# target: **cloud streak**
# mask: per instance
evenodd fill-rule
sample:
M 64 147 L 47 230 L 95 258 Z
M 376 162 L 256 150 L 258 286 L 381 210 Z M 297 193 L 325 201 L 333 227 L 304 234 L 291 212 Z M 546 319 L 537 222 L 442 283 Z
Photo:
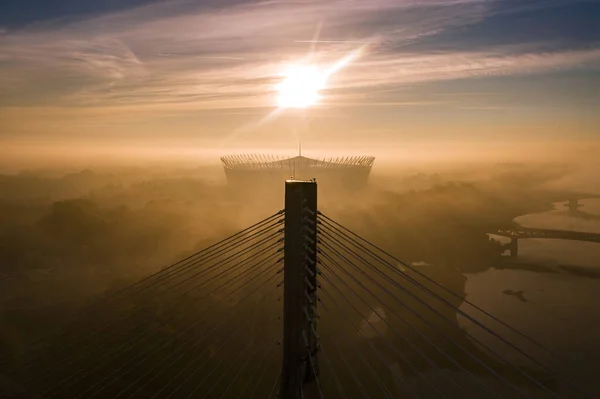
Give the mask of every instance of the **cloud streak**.
M 305 1 L 289 2 L 271 0 L 212 10 L 195 9 L 186 2 L 153 5 L 69 23 L 44 23 L 0 35 L 0 106 L 41 106 L 50 104 L 68 106 L 153 106 L 160 104 L 166 108 L 191 105 L 201 108 L 246 108 L 270 106 L 273 101 L 273 88 L 284 65 L 306 57 L 310 47 L 315 46 L 313 62 L 329 67 L 365 42 L 371 43 L 371 51 L 331 80 L 330 103 L 344 103 L 341 93 L 354 90 L 375 92 L 382 87 L 495 75 L 508 75 L 557 70 L 600 63 L 600 50 L 596 48 L 557 52 L 518 51 L 509 46 L 484 51 L 443 53 L 437 52 L 422 53 L 406 51 L 406 46 L 423 38 L 443 35 L 447 30 L 480 22 L 492 11 L 494 0 L 361 0 Z M 315 44 L 311 38 L 320 20 L 324 21 L 320 36 Z
M 346 79 L 345 84 L 352 87 L 361 87 L 384 86 L 390 84 L 401 84 L 483 77 L 492 76 L 526 74 L 562 70 L 577 67 L 593 66 L 597 68 L 600 64 L 600 48 L 585 50 L 537 53 L 533 52 L 529 53 L 515 54 L 508 48 L 494 52 L 465 52 L 441 54 L 423 54 L 399 53 L 374 56 L 369 60 L 365 60 L 355 67 L 354 74 Z M 374 69 L 378 73 L 371 73 Z

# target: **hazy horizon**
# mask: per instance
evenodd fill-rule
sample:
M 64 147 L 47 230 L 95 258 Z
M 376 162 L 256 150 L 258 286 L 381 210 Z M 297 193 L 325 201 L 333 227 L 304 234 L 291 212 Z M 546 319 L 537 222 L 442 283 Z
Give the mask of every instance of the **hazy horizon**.
M 333 144 L 316 148 L 303 141 L 302 155 L 315 158 L 322 158 L 367 155 L 375 157 L 374 172 L 388 169 L 461 167 L 470 164 L 487 165 L 509 163 L 538 164 L 571 164 L 592 167 L 600 162 L 596 156 L 600 151 L 600 144 L 593 141 L 552 141 L 541 143 L 523 140 L 519 141 L 499 141 L 495 142 L 485 141 L 467 142 L 463 141 L 447 142 L 405 142 L 391 148 L 379 148 L 372 146 L 351 145 L 345 141 L 339 146 Z M 104 169 L 111 167 L 159 165 L 190 168 L 206 166 L 220 166 L 222 156 L 233 154 L 269 154 L 292 157 L 298 154 L 298 147 L 259 147 L 253 146 L 223 149 L 173 143 L 165 143 L 161 145 L 126 143 L 121 144 L 96 142 L 95 144 L 72 141 L 66 142 L 50 141 L 43 145 L 35 142 L 25 143 L 6 142 L 0 149 L 0 173 L 17 173 L 24 170 L 81 169 Z

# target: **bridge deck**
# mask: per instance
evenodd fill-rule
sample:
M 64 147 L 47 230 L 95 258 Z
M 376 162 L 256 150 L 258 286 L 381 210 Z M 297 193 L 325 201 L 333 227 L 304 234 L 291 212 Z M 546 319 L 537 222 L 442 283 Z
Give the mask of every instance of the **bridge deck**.
M 546 229 L 520 228 L 516 229 L 505 229 L 496 231 L 494 234 L 501 236 L 520 239 L 531 238 L 561 239 L 566 240 L 571 240 L 591 242 L 600 243 L 600 233 L 582 232 L 558 230 Z

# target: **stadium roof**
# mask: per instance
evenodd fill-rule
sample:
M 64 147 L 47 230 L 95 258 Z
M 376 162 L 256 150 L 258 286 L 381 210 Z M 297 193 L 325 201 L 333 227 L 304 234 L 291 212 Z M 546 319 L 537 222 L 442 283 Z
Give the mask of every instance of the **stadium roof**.
M 292 167 L 314 169 L 366 168 L 370 168 L 373 165 L 375 158 L 371 156 L 355 156 L 315 159 L 302 156 L 288 157 L 273 155 L 251 154 L 228 155 L 221 158 L 224 168 L 234 170 L 253 170 L 276 169 L 286 169 Z

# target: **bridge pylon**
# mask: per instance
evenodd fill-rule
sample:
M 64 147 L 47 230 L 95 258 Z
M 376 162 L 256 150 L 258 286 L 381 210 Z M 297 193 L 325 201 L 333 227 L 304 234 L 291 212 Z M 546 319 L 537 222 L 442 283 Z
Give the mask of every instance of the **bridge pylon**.
M 279 399 L 299 399 L 308 393 L 306 385 L 316 379 L 318 374 L 317 353 L 319 344 L 316 330 L 317 278 L 317 185 L 316 181 L 287 180 L 285 186 L 285 220 L 284 235 L 285 239 L 284 256 L 283 335 L 283 358 Z
M 567 204 L 566 205 L 569 209 L 570 212 L 576 212 L 582 206 L 579 202 L 578 198 L 571 198 Z
M 519 246 L 518 243 L 518 237 L 512 237 L 509 246 L 511 259 L 516 260 L 518 259 Z

